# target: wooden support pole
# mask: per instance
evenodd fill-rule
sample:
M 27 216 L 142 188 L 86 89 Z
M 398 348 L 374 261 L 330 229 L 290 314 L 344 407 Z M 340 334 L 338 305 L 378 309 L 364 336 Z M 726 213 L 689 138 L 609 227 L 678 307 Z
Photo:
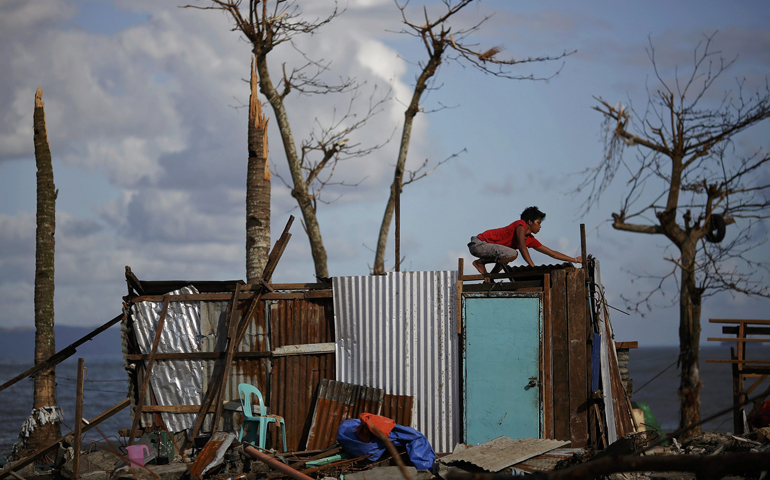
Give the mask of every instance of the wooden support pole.
M 73 461 L 73 467 L 72 479 L 77 480 L 79 476 L 81 445 L 82 419 L 83 407 L 84 373 L 84 358 L 79 358 L 78 363 L 75 414 L 74 440 L 73 445 L 74 454 Z
M 294 216 L 290 216 L 283 232 L 270 254 L 256 292 L 246 313 L 241 319 L 236 336 L 228 342 L 227 351 L 220 373 L 216 378 L 206 394 L 194 426 L 183 447 L 184 450 L 199 433 L 202 427 L 204 419 L 215 399 L 219 398 L 219 392 L 226 387 L 230 367 L 237 347 L 245 335 L 250 320 L 262 295 L 267 288 L 273 273 L 291 237 L 289 230 L 294 220 Z M 220 405 L 215 405 L 215 422 L 211 431 L 216 432 L 217 424 L 216 411 L 220 409 Z M 236 292 L 240 291 L 236 287 Z
M 462 333 L 462 302 L 463 280 L 464 259 L 459 257 L 458 262 L 458 278 L 456 284 L 456 332 L 458 335 Z

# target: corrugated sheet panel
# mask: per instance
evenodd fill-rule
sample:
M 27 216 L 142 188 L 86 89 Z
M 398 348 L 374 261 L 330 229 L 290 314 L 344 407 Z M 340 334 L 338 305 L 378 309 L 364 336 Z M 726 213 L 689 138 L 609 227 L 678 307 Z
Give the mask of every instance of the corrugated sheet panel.
M 222 352 L 226 350 L 226 339 L 227 335 L 226 322 L 231 302 L 221 301 L 201 301 L 201 334 L 199 342 L 200 352 Z M 253 385 L 262 391 L 263 397 L 267 398 L 269 362 L 267 358 L 234 359 L 230 370 L 226 392 L 223 401 L 239 401 L 238 388 L 239 383 L 247 383 Z M 267 322 L 265 318 L 264 303 L 260 302 L 256 308 L 243 339 L 237 350 L 241 352 L 270 351 L 270 343 L 266 327 Z M 209 360 L 202 363 L 206 366 L 203 376 L 203 392 L 207 391 L 214 378 L 215 373 L 219 373 L 223 360 Z M 241 301 L 234 321 L 239 322 L 250 302 Z M 202 431 L 210 431 L 213 415 L 208 415 Z
M 498 472 L 505 468 L 569 444 L 569 441 L 565 441 L 542 439 L 512 439 L 508 437 L 502 436 L 472 448 L 467 448 L 461 451 L 442 458 L 441 463 L 450 464 L 454 462 L 464 462 L 472 464 L 490 472 Z
M 531 458 L 523 462 L 513 465 L 514 473 L 521 472 L 521 474 L 539 472 L 552 472 L 560 462 L 575 461 L 574 456 L 582 457 L 586 451 L 581 448 L 558 448 L 548 452 Z
M 357 418 L 362 413 L 380 414 L 385 396 L 383 390 L 324 379 L 319 384 L 318 395 L 307 439 L 306 450 L 314 450 L 329 447 L 335 443 L 337 430 L 342 421 L 353 418 Z
M 397 424 L 410 426 L 413 415 L 413 411 L 414 397 L 403 395 L 397 395 L 385 394 L 381 415 L 394 420 Z
M 156 362 L 152 368 L 148 396 L 145 400 L 145 405 L 193 405 L 201 403 L 202 389 L 201 361 L 193 360 L 162 360 Z M 197 351 L 197 341 L 200 336 L 200 302 L 172 302 L 168 306 L 164 324 L 157 348 L 157 353 L 191 353 Z M 150 355 L 162 309 L 162 302 L 138 302 L 131 307 L 133 333 L 140 353 Z M 195 414 L 174 414 L 162 413 L 161 418 L 170 431 L 177 432 L 191 427 L 195 420 Z M 199 293 L 192 287 L 186 287 L 169 293 L 173 295 Z M 152 416 L 144 414 L 141 422 L 145 427 L 152 422 Z
M 460 414 L 458 379 L 458 359 L 457 336 L 455 332 L 456 286 L 457 273 L 452 271 L 438 272 L 395 272 L 381 276 L 337 277 L 333 279 L 335 327 L 337 333 L 336 354 L 337 380 L 385 390 L 388 394 L 413 396 L 415 404 L 411 426 L 424 434 L 437 452 L 451 452 L 458 438 Z
M 269 394 L 271 413 L 283 416 L 286 424 L 287 447 L 291 450 L 299 450 L 305 445 L 312 418 L 313 409 L 319 383 L 323 379 L 334 379 L 335 374 L 334 353 L 321 353 L 274 357 L 272 361 L 272 388 Z M 334 342 L 333 306 L 331 297 L 322 299 L 270 301 L 268 311 L 273 349 L 285 346 Z

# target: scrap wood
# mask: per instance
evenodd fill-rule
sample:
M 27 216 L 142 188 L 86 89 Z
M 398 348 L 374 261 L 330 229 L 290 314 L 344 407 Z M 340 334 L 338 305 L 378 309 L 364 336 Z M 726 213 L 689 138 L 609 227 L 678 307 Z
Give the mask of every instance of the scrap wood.
M 371 455 L 367 454 L 359 457 L 341 460 L 340 461 L 324 465 L 308 469 L 301 470 L 300 473 L 306 474 L 328 469 L 333 467 L 337 467 L 358 462 L 367 458 Z M 407 480 L 411 480 L 411 478 L 406 476 Z
M 246 313 L 241 319 L 235 337 L 228 340 L 227 354 L 219 374 L 206 394 L 193 429 L 185 442 L 185 447 L 198 435 L 210 407 L 215 398 L 219 398 L 220 392 L 223 388 L 223 384 L 227 381 L 229 371 L 235 351 L 245 335 L 251 318 L 262 295 L 291 237 L 289 230 L 294 220 L 291 215 L 281 236 L 270 253 L 257 291 L 254 295 Z M 212 432 L 216 432 L 217 426 L 215 421 L 212 427 Z M 240 286 L 235 286 L 236 296 Z M 236 309 L 238 305 L 234 304 L 232 308 Z M 216 411 L 221 411 L 218 404 Z
M 536 478 L 542 480 L 580 480 L 588 478 L 596 478 L 614 473 L 629 472 L 694 472 L 698 478 L 720 478 L 731 473 L 765 472 L 770 464 L 770 451 L 761 453 L 745 453 L 701 456 L 697 455 L 672 455 L 638 456 L 632 455 L 613 457 L 606 457 L 598 460 L 590 461 L 561 470 L 547 473 L 534 474 L 531 478 Z M 459 471 L 449 471 L 445 480 L 491 480 L 500 478 L 500 475 L 484 473 L 470 473 Z
M 243 452 L 250 457 L 254 459 L 259 460 L 271 467 L 297 480 L 313 480 L 311 477 L 290 467 L 270 456 L 261 452 L 257 449 L 247 444 L 243 444 Z
M 25 378 L 36 375 L 40 371 L 45 370 L 54 366 L 76 353 L 76 348 L 117 323 L 124 317 L 122 313 L 112 319 L 63 349 L 48 358 L 44 360 L 0 386 L 0 392 Z
M 74 430 L 41 448 L 32 454 L 21 459 L 0 471 L 0 480 L 11 474 L 14 471 L 33 463 L 37 458 L 53 449 L 57 447 L 59 443 L 73 435 Z M 82 426 L 81 432 L 83 433 L 95 427 L 100 423 L 129 405 L 129 399 L 127 398 L 121 402 L 90 420 L 88 424 Z
M 333 447 L 326 449 L 322 450 L 321 452 L 307 458 L 290 464 L 291 468 L 298 468 L 305 465 L 306 463 L 311 461 L 316 460 L 339 453 L 343 447 L 339 446 L 337 447 Z

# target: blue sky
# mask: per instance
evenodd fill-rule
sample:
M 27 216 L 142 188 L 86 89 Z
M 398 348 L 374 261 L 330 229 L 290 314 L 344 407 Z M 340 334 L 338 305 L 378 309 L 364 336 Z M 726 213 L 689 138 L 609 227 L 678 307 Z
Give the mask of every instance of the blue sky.
M 35 177 L 32 137 L 32 110 L 35 88 L 43 88 L 56 183 L 60 191 L 57 207 L 56 322 L 68 325 L 99 325 L 119 312 L 125 290 L 124 267 L 129 264 L 141 279 L 244 279 L 244 208 L 246 155 L 246 113 L 249 49 L 219 12 L 179 9 L 173 1 L 11 1 L 0 4 L 0 117 L 0 327 L 33 326 Z M 494 13 L 475 38 L 481 46 L 501 46 L 515 58 L 578 51 L 560 63 L 518 66 L 514 73 L 548 76 L 561 69 L 549 82 L 514 81 L 491 77 L 452 62 L 441 66 L 437 89 L 426 96 L 426 109 L 448 107 L 418 118 L 409 159 L 411 166 L 466 151 L 426 178 L 406 188 L 402 200 L 402 252 L 407 270 L 456 270 L 458 256 L 470 261 L 465 245 L 472 234 L 509 224 L 529 205 L 537 205 L 548 214 L 539 238 L 547 245 L 571 255 L 578 254 L 580 222 L 587 226 L 589 251 L 600 258 L 611 304 L 624 308 L 621 295 L 632 298 L 650 285 L 632 274 L 666 274 L 666 240 L 614 231 L 606 221 L 618 209 L 622 180 L 585 216 L 579 208 L 584 197 L 569 195 L 581 179 L 576 173 L 596 165 L 602 156 L 601 115 L 591 109 L 597 97 L 641 106 L 654 79 L 646 49 L 651 41 L 664 69 L 690 66 L 694 47 L 707 35 L 719 31 L 714 45 L 736 63 L 725 76 L 725 88 L 734 87 L 734 77 L 746 77 L 750 85 L 761 85 L 770 70 L 770 11 L 764 2 L 683 1 L 679 2 L 519 2 L 485 1 L 466 10 L 458 21 L 465 25 Z M 394 98 L 355 139 L 365 144 L 380 143 L 399 127 L 418 61 L 425 56 L 415 38 L 398 35 L 400 16 L 390 0 L 351 0 L 344 14 L 313 38 L 297 40 L 309 55 L 331 61 L 331 76 L 353 76 L 365 83 L 364 94 L 393 87 Z M 332 276 L 368 274 L 396 154 L 398 133 L 387 146 L 369 157 L 341 165 L 337 178 L 361 182 L 356 189 L 329 189 L 330 204 L 318 208 Z M 617 338 L 648 345 L 677 344 L 678 308 L 670 307 L 676 285 L 668 283 L 665 296 L 657 297 L 647 315 L 614 315 Z M 719 335 L 707 318 L 766 318 L 770 302 L 722 293 L 704 301 L 704 337 Z M 346 96 L 291 96 L 286 101 L 299 139 L 349 101 Z M 290 214 L 299 215 L 279 176 L 288 177 L 274 120 L 270 120 L 271 163 L 274 173 L 272 219 L 274 233 L 280 232 Z M 313 282 L 313 267 L 300 222 L 274 277 L 279 282 Z M 739 141 L 741 148 L 768 148 L 770 124 L 747 131 Z M 290 48 L 280 48 L 273 61 L 296 65 L 300 59 Z M 310 17 L 329 12 L 323 1 L 303 5 Z M 754 253 L 756 259 L 768 262 L 767 248 Z M 535 255 L 536 263 L 551 263 L 551 258 Z M 421 2 L 434 9 L 440 2 Z

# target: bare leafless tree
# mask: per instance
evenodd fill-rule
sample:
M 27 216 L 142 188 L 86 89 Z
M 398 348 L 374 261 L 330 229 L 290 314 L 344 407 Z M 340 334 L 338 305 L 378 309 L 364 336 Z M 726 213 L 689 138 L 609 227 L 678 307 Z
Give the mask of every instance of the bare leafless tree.
M 700 418 L 700 399 L 699 350 L 701 305 L 703 298 L 722 290 L 769 297 L 770 291 L 765 276 L 769 265 L 752 259 L 749 252 L 765 244 L 767 238 L 757 232 L 759 224 L 770 215 L 770 181 L 767 171 L 770 155 L 762 149 L 742 158 L 734 141 L 737 135 L 770 117 L 770 90 L 767 84 L 753 92 L 746 91 L 744 80 L 737 79 L 736 89 L 717 92 L 717 81 L 735 61 L 726 59 L 712 49 L 713 35 L 709 35 L 695 48 L 693 65 L 685 75 L 678 72 L 670 79 L 661 74 L 651 40 L 648 52 L 659 87 L 653 91 L 648 88 L 646 106 L 642 112 L 618 103 L 614 106 L 600 98 L 595 109 L 604 116 L 605 152 L 600 164 L 586 172 L 578 191 L 586 195 L 585 209 L 590 209 L 620 173 L 628 177 L 619 212 L 612 214 L 614 228 L 621 231 L 664 236 L 675 246 L 676 253 L 664 259 L 672 264 L 669 273 L 655 277 L 653 287 L 630 304 L 636 308 L 647 306 L 655 293 L 664 293 L 671 280 L 678 290 L 681 380 L 680 387 L 681 426 L 697 423 Z M 633 159 L 624 154 L 629 147 L 637 154 Z M 700 432 L 698 428 L 688 431 L 693 435 Z
M 443 13 L 433 19 L 429 18 L 427 8 L 423 7 L 423 14 L 420 20 L 410 20 L 407 15 L 408 1 L 401 3 L 394 0 L 401 14 L 403 26 L 401 33 L 418 38 L 425 48 L 426 58 L 418 63 L 420 70 L 415 82 L 411 99 L 405 111 L 403 128 L 394 176 L 379 233 L 375 255 L 373 274 L 381 274 L 385 272 L 385 252 L 396 203 L 396 199 L 405 185 L 424 177 L 436 168 L 429 168 L 427 163 L 423 162 L 418 170 L 413 172 L 405 172 L 405 168 L 414 120 L 418 113 L 424 112 L 421 102 L 424 94 L 433 87 L 440 65 L 446 61 L 452 61 L 471 66 L 486 74 L 509 79 L 522 80 L 546 80 L 551 77 L 537 77 L 533 74 L 523 75 L 514 74 L 510 67 L 520 64 L 543 62 L 561 59 L 571 53 L 565 52 L 560 55 L 522 58 L 501 58 L 502 48 L 497 46 L 485 49 L 474 43 L 471 38 L 490 17 L 485 17 L 473 25 L 461 27 L 454 30 L 451 21 L 461 10 L 476 0 L 442 0 Z M 404 182 L 405 174 L 409 181 Z
M 360 115 L 354 114 L 350 103 L 345 110 L 335 111 L 331 122 L 323 125 L 317 120 L 317 130 L 298 145 L 295 140 L 291 121 L 284 102 L 289 93 L 314 94 L 347 93 L 355 100 L 360 98 L 361 85 L 350 79 L 342 79 L 336 84 L 327 84 L 322 80 L 329 67 L 328 61 L 310 59 L 300 51 L 306 63 L 291 69 L 282 63 L 281 79 L 274 85 L 268 60 L 275 48 L 283 44 L 298 48 L 293 40 L 296 36 L 313 34 L 336 18 L 341 13 L 335 1 L 327 17 L 312 19 L 304 18 L 297 2 L 285 0 L 211 0 L 208 6 L 187 5 L 191 8 L 224 11 L 234 23 L 234 29 L 242 34 L 250 43 L 255 57 L 260 91 L 271 105 L 280 134 L 290 173 L 290 180 L 286 182 L 301 211 L 304 227 L 309 239 L 316 277 L 328 277 L 327 255 L 316 213 L 318 204 L 326 202 L 321 196 L 324 187 L 332 185 L 347 185 L 343 182 L 333 182 L 332 176 L 340 162 L 365 156 L 387 142 L 366 147 L 351 139 L 356 130 L 361 129 L 373 115 L 377 114 L 388 97 L 387 92 L 378 97 L 376 90 L 370 97 L 367 111 Z

